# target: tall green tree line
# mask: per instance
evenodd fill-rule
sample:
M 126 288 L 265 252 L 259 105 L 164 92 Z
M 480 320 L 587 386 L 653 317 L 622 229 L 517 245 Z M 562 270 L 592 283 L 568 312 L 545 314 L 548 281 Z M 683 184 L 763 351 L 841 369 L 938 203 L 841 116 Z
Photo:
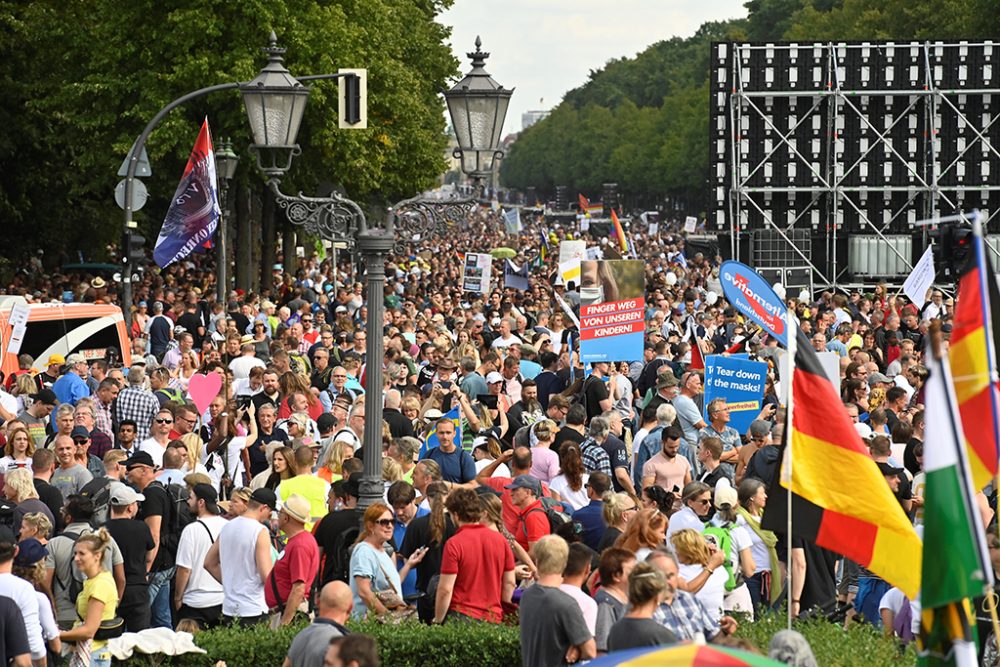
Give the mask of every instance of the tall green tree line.
M 312 193 L 335 184 L 360 201 L 389 201 L 428 186 L 444 168 L 445 126 L 440 91 L 459 70 L 448 44 L 449 31 L 436 18 L 453 0 L 147 0 L 81 0 L 77 2 L 0 0 L 0 215 L 0 242 L 7 258 L 29 249 L 83 249 L 97 256 L 105 244 L 119 241 L 122 215 L 113 198 L 117 169 L 140 131 L 163 105 L 187 92 L 217 83 L 251 80 L 267 60 L 260 50 L 273 29 L 286 52 L 286 64 L 294 75 L 329 73 L 346 66 L 368 68 L 368 130 L 338 130 L 336 81 L 314 83 L 299 136 L 302 151 L 282 185 L 283 191 Z M 241 156 L 238 191 L 259 199 L 264 185 L 246 148 L 252 140 L 239 93 L 229 91 L 210 95 L 174 110 L 151 136 L 147 146 L 154 176 L 146 181 L 151 199 L 136 217 L 147 238 L 155 238 L 203 117 L 208 117 L 215 138 L 230 137 Z M 253 213 L 261 207 L 241 207 Z
M 532 186 L 550 196 L 556 185 L 566 185 L 593 198 L 601 196 L 601 183 L 616 182 L 627 203 L 648 207 L 669 197 L 692 213 L 703 210 L 708 193 L 709 165 L 708 143 L 710 52 L 712 41 L 879 39 L 957 39 L 1000 37 L 1000 12 L 995 0 L 748 0 L 748 18 L 703 24 L 691 38 L 673 38 L 653 44 L 634 58 L 614 60 L 592 73 L 584 85 L 568 92 L 550 116 L 520 134 L 500 168 L 503 185 L 523 189 Z

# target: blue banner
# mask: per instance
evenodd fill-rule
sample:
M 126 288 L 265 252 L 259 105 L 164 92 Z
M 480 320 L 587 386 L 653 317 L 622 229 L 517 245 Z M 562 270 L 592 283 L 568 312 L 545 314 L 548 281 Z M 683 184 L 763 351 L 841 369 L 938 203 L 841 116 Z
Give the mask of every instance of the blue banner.
M 787 308 L 785 304 L 763 277 L 750 267 L 738 262 L 730 260 L 723 263 L 720 269 L 720 279 L 725 297 L 741 314 L 758 324 L 764 331 L 778 340 L 783 346 L 787 347 Z
M 181 180 L 176 191 L 159 234 L 154 250 L 154 262 L 162 268 L 183 259 L 192 253 L 211 246 L 211 239 L 218 226 L 220 214 L 214 154 L 207 117 L 202 126 Z
M 742 435 L 746 433 L 752 421 L 760 412 L 763 406 L 763 400 L 768 363 L 718 355 L 711 355 L 706 358 L 706 365 L 704 387 L 704 421 L 709 422 L 707 408 L 711 400 L 724 397 L 730 409 L 730 425 Z
M 527 291 L 529 288 L 529 266 L 525 264 L 519 267 L 512 260 L 506 259 L 504 267 L 504 287 L 521 291 Z

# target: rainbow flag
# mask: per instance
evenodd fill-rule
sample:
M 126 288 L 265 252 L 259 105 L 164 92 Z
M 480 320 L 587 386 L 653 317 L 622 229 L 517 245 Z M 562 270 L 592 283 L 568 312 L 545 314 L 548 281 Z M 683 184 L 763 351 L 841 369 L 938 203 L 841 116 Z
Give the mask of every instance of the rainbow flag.
M 612 208 L 611 215 L 612 224 L 611 237 L 617 240 L 616 244 L 623 253 L 628 254 L 628 245 L 623 228 L 615 211 Z

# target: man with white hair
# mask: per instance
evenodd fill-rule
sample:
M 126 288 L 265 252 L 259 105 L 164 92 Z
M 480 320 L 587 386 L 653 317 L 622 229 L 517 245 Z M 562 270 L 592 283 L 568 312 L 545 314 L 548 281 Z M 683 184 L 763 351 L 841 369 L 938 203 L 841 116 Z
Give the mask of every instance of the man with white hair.
M 665 403 L 656 407 L 656 416 L 657 424 L 642 441 L 638 447 L 634 447 L 633 480 L 636 488 L 641 488 L 643 467 L 648 460 L 662 450 L 662 430 L 673 424 L 677 416 L 677 412 L 673 405 Z
M 400 392 L 396 389 L 390 389 L 385 392 L 384 398 L 383 419 L 388 423 L 391 435 L 393 439 L 415 435 L 412 422 L 403 415 L 400 409 L 402 400 Z

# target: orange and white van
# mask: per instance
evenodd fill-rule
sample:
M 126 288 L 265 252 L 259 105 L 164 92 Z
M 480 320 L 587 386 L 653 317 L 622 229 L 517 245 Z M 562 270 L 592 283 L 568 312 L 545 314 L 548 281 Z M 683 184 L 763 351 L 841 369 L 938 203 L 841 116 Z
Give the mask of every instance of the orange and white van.
M 0 352 L 2 360 L 0 367 L 6 377 L 18 369 L 18 354 L 30 354 L 34 360 L 34 369 L 40 372 L 46 369 L 45 363 L 51 354 L 67 355 L 78 352 L 89 360 L 105 359 L 109 348 L 117 351 L 118 357 L 127 368 L 131 363 L 131 352 L 123 315 L 120 307 L 107 304 L 70 304 L 56 303 L 28 304 L 22 296 L 0 296 Z M 11 314 L 15 306 L 28 307 L 28 316 L 25 331 L 19 352 L 7 352 L 12 335 Z

